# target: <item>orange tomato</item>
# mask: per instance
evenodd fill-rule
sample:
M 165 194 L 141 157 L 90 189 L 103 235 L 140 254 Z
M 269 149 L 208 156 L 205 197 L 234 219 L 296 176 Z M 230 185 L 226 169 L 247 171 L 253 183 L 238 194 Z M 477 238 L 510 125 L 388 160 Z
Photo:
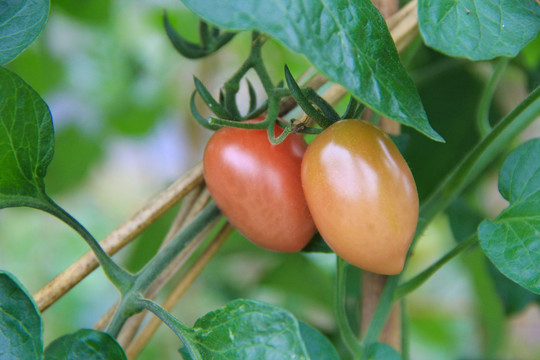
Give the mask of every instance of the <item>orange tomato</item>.
M 306 199 L 315 224 L 321 235 L 336 254 L 351 264 L 372 272 L 389 275 L 400 273 L 403 268 L 406 255 L 417 226 L 419 207 L 417 191 L 410 169 L 392 141 L 382 130 L 370 123 L 358 120 L 342 120 L 330 126 L 317 136 L 309 146 L 303 159 L 301 177 Z

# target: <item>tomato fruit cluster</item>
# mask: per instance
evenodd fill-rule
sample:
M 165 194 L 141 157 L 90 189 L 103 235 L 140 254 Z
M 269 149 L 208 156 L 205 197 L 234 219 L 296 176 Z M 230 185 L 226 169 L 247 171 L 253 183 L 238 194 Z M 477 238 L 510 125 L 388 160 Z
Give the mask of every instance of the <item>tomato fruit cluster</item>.
M 215 202 L 236 229 L 255 244 L 266 249 L 283 252 L 292 252 L 301 250 L 313 236 L 316 230 L 307 206 L 303 192 L 300 176 L 300 167 L 307 145 L 302 136 L 298 134 L 291 134 L 280 144 L 274 145 L 269 142 L 266 130 L 250 130 L 227 127 L 215 132 L 209 140 L 203 156 L 203 167 L 206 184 Z M 275 134 L 280 135 L 283 130 L 276 125 Z
M 391 275 L 402 271 L 406 255 L 417 226 L 419 206 L 416 186 L 409 168 L 391 139 L 375 125 L 361 120 L 342 120 L 325 129 L 308 147 L 302 136 L 297 134 L 289 135 L 280 145 L 271 145 L 264 130 L 247 130 L 235 128 L 221 128 L 210 138 L 203 159 L 205 180 L 214 200 L 231 223 L 247 238 L 261 247 L 275 251 L 290 252 L 301 250 L 309 241 L 317 229 L 335 253 L 351 264 L 372 272 Z M 279 136 L 281 129 L 276 125 L 275 130 Z
M 382 130 L 368 122 L 356 120 L 342 120 L 330 126 L 312 141 L 304 157 L 301 176 L 305 195 L 314 221 L 321 235 L 336 254 L 351 264 L 372 272 L 391 275 L 402 271 L 407 252 L 416 230 L 419 209 L 417 190 L 413 177 L 407 164 L 392 141 Z

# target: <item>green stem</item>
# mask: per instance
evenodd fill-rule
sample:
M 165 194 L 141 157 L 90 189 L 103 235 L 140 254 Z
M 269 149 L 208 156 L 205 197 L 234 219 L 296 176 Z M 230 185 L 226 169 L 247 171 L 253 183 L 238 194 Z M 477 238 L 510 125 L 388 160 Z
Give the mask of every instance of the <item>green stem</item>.
M 136 302 L 141 307 L 150 311 L 153 313 L 169 327 L 180 339 L 188 351 L 190 355 L 192 360 L 203 360 L 203 359 L 197 348 L 190 341 L 190 329 L 182 323 L 167 311 L 160 306 L 154 302 L 147 299 L 141 298 Z
M 142 295 L 151 284 L 168 266 L 182 249 L 198 234 L 215 219 L 222 213 L 220 211 L 214 203 L 211 203 L 192 221 L 179 233 L 157 254 L 136 274 L 134 283 L 127 294 L 124 295 L 108 326 L 106 331 L 113 336 L 117 336 L 125 322 L 131 315 L 141 310 L 135 305 Z
M 133 287 L 133 291 L 137 291 L 144 292 L 159 275 L 172 262 L 179 252 L 187 246 L 192 239 L 214 220 L 219 217 L 221 213 L 217 206 L 212 202 L 191 222 L 179 233 L 174 237 L 172 241 L 147 263 L 136 275 L 137 278 Z
M 479 240 L 476 233 L 465 240 L 458 243 L 455 247 L 426 269 L 411 279 L 397 287 L 394 293 L 394 301 L 402 297 L 418 288 L 443 266 L 455 257 L 474 244 Z
M 284 140 L 291 132 L 290 124 L 283 128 L 283 132 L 277 137 L 275 137 L 275 125 L 274 127 L 275 121 L 273 120 L 277 119 L 279 111 L 279 106 L 280 98 L 274 97 L 273 96 L 269 98 L 269 103 L 267 116 L 267 120 L 272 120 L 267 126 L 267 130 L 268 138 L 271 144 L 276 145 L 284 141 Z
M 251 69 L 255 67 L 257 63 L 261 61 L 261 49 L 263 44 L 259 40 L 260 37 L 258 32 L 252 32 L 252 46 L 248 57 L 237 71 L 233 74 L 225 84 L 226 87 L 228 83 L 234 87 L 238 87 L 242 79 L 247 72 Z
M 497 63 L 494 70 L 493 74 L 490 80 L 486 86 L 482 94 L 478 108 L 477 117 L 477 127 L 481 137 L 487 136 L 491 131 L 491 127 L 489 119 L 489 111 L 493 96 L 498 83 L 507 66 L 509 62 L 510 58 L 506 57 L 502 57 Z
M 267 121 L 256 122 L 256 123 L 243 122 L 228 120 L 212 117 L 210 117 L 208 121 L 209 125 L 214 125 L 232 127 L 243 129 L 266 129 L 268 125 Z
M 401 352 L 402 360 L 410 360 L 410 337 L 409 322 L 409 318 L 407 314 L 406 301 L 404 297 L 401 301 Z
M 528 125 L 535 120 L 540 112 L 540 87 L 537 87 L 532 93 L 501 121 L 491 131 L 457 166 L 446 178 L 441 184 L 421 206 L 420 211 L 420 221 L 418 227 L 417 233 L 421 234 L 427 225 L 433 218 L 437 214 L 448 206 L 461 192 L 469 183 L 485 170 L 485 169 L 494 159 L 498 155 L 507 148 L 510 141 L 517 135 Z
M 269 98 L 276 89 L 266 68 L 263 61 L 261 51 L 261 47 L 257 47 L 259 48 L 254 48 L 254 52 L 257 51 L 254 55 L 253 62 L 253 68 L 257 74 L 266 93 Z
M 376 342 L 380 335 L 383 329 L 392 306 L 393 300 L 393 294 L 398 283 L 400 275 L 396 275 L 387 277 L 386 283 L 374 313 L 370 324 L 362 341 L 365 349 L 372 343 Z M 368 354 L 365 352 L 364 357 Z
M 103 249 L 95 238 L 91 235 L 89 231 L 67 212 L 46 195 L 44 195 L 47 206 L 42 209 L 58 218 L 73 229 L 83 238 L 94 253 L 105 274 L 118 289 L 122 295 L 126 294 L 131 288 L 135 281 L 135 277 L 117 264 Z
M 263 104 L 253 111 L 249 113 L 248 113 L 241 119 L 243 120 L 247 120 L 255 118 L 262 114 L 267 110 L 268 106 L 268 101 L 264 101 Z
M 285 88 L 274 88 L 271 93 L 272 95 L 280 99 L 286 97 L 291 96 L 291 93 L 289 89 Z
M 113 316 L 106 328 L 105 331 L 113 337 L 117 338 L 124 324 L 129 317 L 141 311 L 140 307 L 136 303 L 137 300 L 141 298 L 140 293 L 131 291 L 124 295 L 123 295 L 118 306 L 115 311 Z
M 344 260 L 337 256 L 336 269 L 336 287 L 335 298 L 336 316 L 339 329 L 344 342 L 353 356 L 354 359 L 361 359 L 363 352 L 363 348 L 352 330 L 346 314 L 346 283 L 345 264 Z
M 237 106 L 236 100 L 236 96 L 239 90 L 240 86 L 240 81 L 244 76 L 253 66 L 254 59 L 253 58 L 253 50 L 250 56 L 246 60 L 230 79 L 224 84 L 225 98 L 225 106 L 228 111 L 232 113 L 234 118 L 238 119 L 242 118 Z
M 261 50 L 264 42 L 260 38 L 260 34 L 257 32 L 253 32 L 252 37 L 252 47 L 248 57 L 241 66 L 228 81 L 224 84 L 225 96 L 225 106 L 234 116 L 234 118 L 241 118 L 236 102 L 236 95 L 239 89 L 241 80 L 249 70 L 253 68 L 258 75 L 265 90 L 269 96 L 274 88 L 273 84 L 264 65 L 261 54 Z

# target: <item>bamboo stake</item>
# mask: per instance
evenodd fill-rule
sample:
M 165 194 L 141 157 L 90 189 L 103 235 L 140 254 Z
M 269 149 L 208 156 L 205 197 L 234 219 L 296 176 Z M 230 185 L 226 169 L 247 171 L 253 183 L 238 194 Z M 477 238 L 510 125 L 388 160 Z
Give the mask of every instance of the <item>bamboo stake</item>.
M 367 271 L 362 271 L 361 331 L 365 334 L 371 322 L 385 285 L 389 276 L 372 273 Z M 401 314 L 400 302 L 395 302 L 379 338 L 379 341 L 386 343 L 401 351 Z M 401 21 L 392 20 L 393 30 L 402 29 L 401 24 L 404 22 L 414 22 L 416 27 L 416 4 L 407 7 L 399 14 L 393 15 L 399 17 Z M 385 117 L 380 117 L 379 126 L 385 131 L 394 135 L 398 135 L 401 130 L 400 123 Z M 398 1 L 394 0 L 373 0 L 376 6 L 380 6 L 385 10 L 381 12 L 385 18 L 389 18 L 396 9 L 398 5 Z M 401 43 L 411 40 L 415 37 L 408 36 L 409 27 L 403 27 L 403 32 L 399 33 L 401 49 L 404 49 Z M 414 11 L 410 11 L 414 6 Z

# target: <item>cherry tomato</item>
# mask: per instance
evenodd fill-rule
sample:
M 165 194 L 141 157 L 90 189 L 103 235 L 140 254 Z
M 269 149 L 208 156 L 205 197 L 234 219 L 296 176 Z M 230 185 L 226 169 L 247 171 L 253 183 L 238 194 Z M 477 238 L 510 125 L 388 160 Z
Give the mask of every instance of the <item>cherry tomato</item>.
M 335 253 L 351 264 L 372 272 L 390 275 L 400 273 L 403 269 L 405 257 L 416 230 L 419 208 L 417 191 L 415 183 L 409 168 L 393 142 L 382 130 L 370 123 L 358 120 L 344 120 L 331 125 L 313 140 L 305 154 L 302 165 L 302 182 L 307 202 L 317 228 L 322 236 Z
M 291 134 L 280 145 L 274 145 L 269 142 L 266 130 L 248 130 L 228 127 L 217 130 L 209 140 L 204 153 L 203 168 L 206 184 L 216 204 L 237 230 L 258 246 L 271 250 L 282 252 L 292 252 L 301 250 L 309 241 L 316 231 L 304 197 L 300 176 L 301 161 L 308 145 L 300 134 Z M 276 125 L 275 134 L 280 135 L 283 130 Z

